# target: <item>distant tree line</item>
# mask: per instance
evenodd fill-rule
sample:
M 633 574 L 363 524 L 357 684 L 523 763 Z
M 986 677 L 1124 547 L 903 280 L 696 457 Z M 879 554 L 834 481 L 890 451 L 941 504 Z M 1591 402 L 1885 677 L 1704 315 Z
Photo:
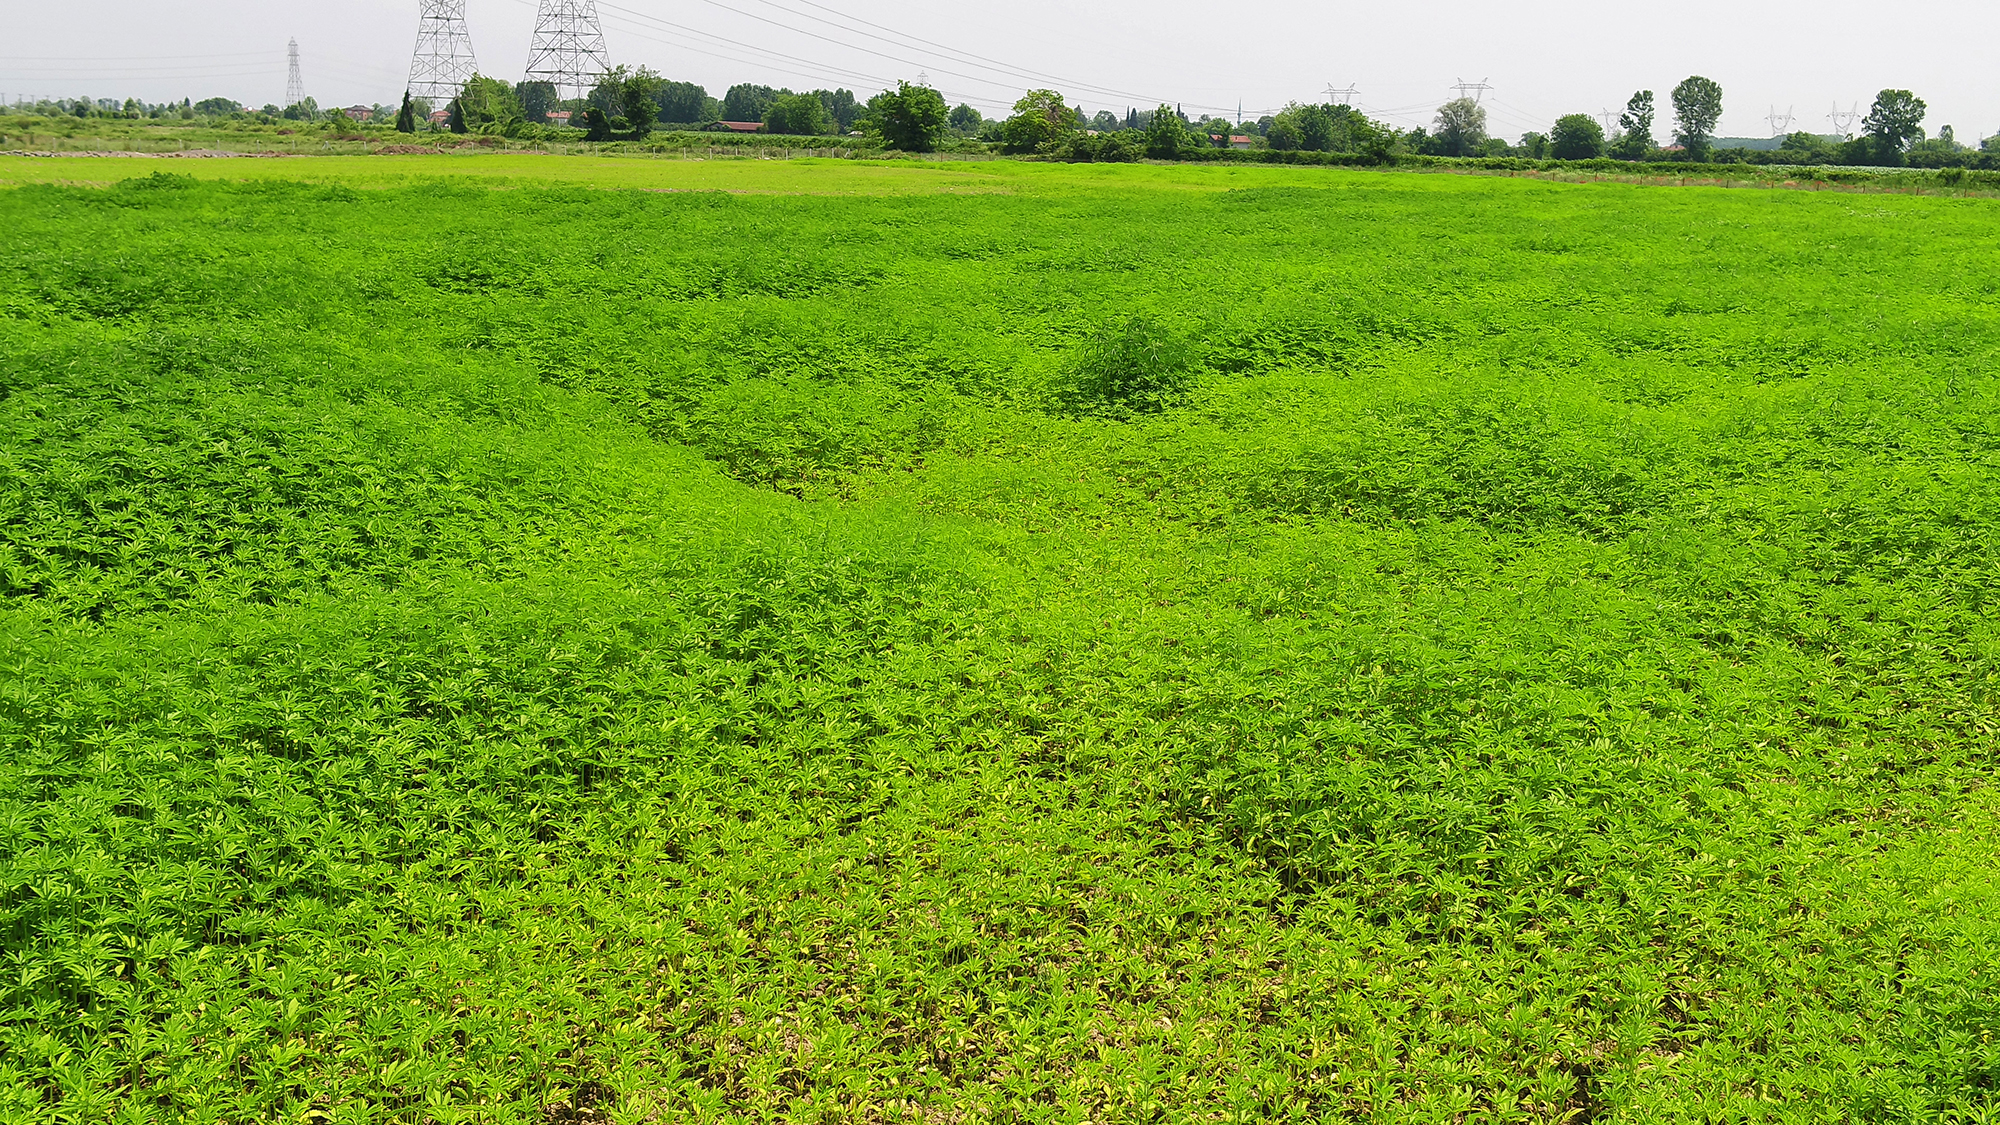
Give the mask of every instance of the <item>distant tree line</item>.
M 1876 97 L 1857 137 L 1827 137 L 1805 132 L 1792 132 L 1771 148 L 1716 148 L 1715 130 L 1723 109 L 1723 89 L 1711 79 L 1695 76 L 1681 83 L 1669 95 L 1674 114 L 1670 145 L 1661 148 L 1654 140 L 1655 96 L 1652 91 L 1635 92 L 1619 119 L 1617 130 L 1607 137 L 1598 122 L 1586 113 L 1560 117 L 1548 134 L 1530 133 L 1523 137 L 1518 155 L 1565 160 L 1609 158 L 1634 161 L 1678 160 L 1751 164 L 1944 167 L 1953 165 L 2000 167 L 2000 136 L 1987 138 L 1978 150 L 1957 142 L 1952 126 L 1943 126 L 1936 137 L 1926 137 L 1923 123 L 1928 109 L 1924 101 L 1908 90 L 1884 89 Z
M 732 86 L 718 99 L 697 83 L 669 80 L 647 67 L 619 67 L 603 76 L 584 98 L 564 102 L 553 84 L 474 76 L 442 107 L 405 95 L 399 107 L 371 106 L 363 116 L 406 133 L 430 131 L 522 137 L 576 137 L 594 141 L 641 140 L 658 130 L 754 131 L 803 137 L 865 134 L 892 148 L 923 152 L 974 141 L 1006 152 L 1072 160 L 1181 159 L 1215 147 L 1348 155 L 1358 162 L 1386 163 L 1404 155 L 1585 160 L 1728 162 L 1795 165 L 1958 166 L 2000 168 L 2000 135 L 1985 139 L 1977 149 L 1959 142 L 1949 125 L 1927 136 L 1925 102 L 1907 89 L 1880 92 L 1856 137 L 1831 137 L 1796 131 L 1767 148 L 1717 147 L 1715 132 L 1723 111 L 1723 89 L 1711 79 L 1694 75 L 1673 88 L 1662 108 L 1651 90 L 1635 92 L 1610 132 L 1591 114 L 1568 114 L 1512 144 L 1490 135 L 1486 110 L 1474 98 L 1444 101 L 1428 128 L 1393 127 L 1343 103 L 1295 103 L 1253 122 L 1190 117 L 1177 105 L 1088 113 L 1051 89 L 1028 90 L 1003 119 L 989 119 L 968 103 L 949 108 L 938 90 L 905 81 L 862 102 L 850 89 L 795 90 L 748 83 Z M 340 130 L 359 126 L 342 110 L 324 110 L 309 98 L 290 106 L 253 109 L 227 98 L 162 103 L 78 97 L 14 107 L 16 113 L 139 120 L 240 120 L 317 123 Z M 1661 109 L 1671 111 L 1664 147 L 1655 137 Z

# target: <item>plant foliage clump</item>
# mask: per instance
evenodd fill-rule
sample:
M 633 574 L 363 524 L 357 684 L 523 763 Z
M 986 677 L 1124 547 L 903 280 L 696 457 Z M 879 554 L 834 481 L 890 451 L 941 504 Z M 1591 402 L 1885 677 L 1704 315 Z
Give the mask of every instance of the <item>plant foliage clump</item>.
M 949 130 L 950 111 L 941 94 L 928 86 L 899 82 L 896 89 L 883 92 L 870 100 L 865 111 L 866 119 L 888 147 L 910 152 L 934 152 L 941 146 Z
M 1193 382 L 1194 358 L 1190 345 L 1171 328 L 1150 316 L 1135 316 L 1096 332 L 1079 350 L 1058 390 L 1057 400 L 1065 412 L 1123 417 L 1161 412 L 1186 398 Z

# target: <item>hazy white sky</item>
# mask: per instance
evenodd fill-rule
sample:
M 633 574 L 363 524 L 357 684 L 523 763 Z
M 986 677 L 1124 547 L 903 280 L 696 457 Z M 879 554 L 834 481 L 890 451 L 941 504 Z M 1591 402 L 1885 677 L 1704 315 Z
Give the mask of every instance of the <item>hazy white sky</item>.
M 1726 90 L 1722 135 L 1769 136 L 1768 114 L 1796 109 L 1797 128 L 1825 131 L 1833 103 L 1866 105 L 1882 87 L 1913 89 L 1930 104 L 1927 130 L 1952 123 L 1963 141 L 2000 131 L 2000 2 L 1982 0 L 1681 0 L 1664 19 L 1660 7 L 1554 0 L 1530 5 L 1456 0 L 1364 5 L 1308 0 L 1244 0 L 1222 8 L 1189 0 L 1085 4 L 1046 0 L 973 5 L 896 0 L 616 0 L 599 2 L 614 62 L 651 65 L 671 78 L 699 82 L 715 95 L 744 80 L 800 88 L 847 86 L 865 98 L 891 81 L 924 73 L 954 102 L 966 100 L 995 117 L 1028 86 L 1052 86 L 1091 111 L 1170 102 L 1254 117 L 1294 100 L 1322 100 L 1328 84 L 1359 88 L 1355 103 L 1400 126 L 1427 124 L 1456 81 L 1492 83 L 1485 100 L 1496 135 L 1546 128 L 1558 114 L 1618 109 L 1636 88 L 1654 89 L 1662 102 L 1658 135 L 1667 133 L 1666 92 L 1690 73 L 1716 78 Z M 395 101 L 403 88 L 415 32 L 417 0 L 351 0 L 307 5 L 266 0 L 71 0 L 63 5 L 0 0 L 0 96 L 227 97 L 254 104 L 283 100 L 286 39 L 300 40 L 307 91 L 323 105 Z M 519 79 L 535 19 L 534 0 L 469 0 L 468 21 L 483 72 Z

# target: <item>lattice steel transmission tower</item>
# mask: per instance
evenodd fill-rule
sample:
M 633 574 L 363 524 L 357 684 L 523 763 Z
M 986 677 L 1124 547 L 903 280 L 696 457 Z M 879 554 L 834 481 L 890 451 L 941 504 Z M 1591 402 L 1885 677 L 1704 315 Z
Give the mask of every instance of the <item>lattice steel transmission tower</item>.
M 1788 109 L 1787 113 L 1782 115 L 1778 114 L 1773 104 L 1771 113 L 1767 119 L 1772 129 L 1772 134 L 1774 138 L 1788 135 L 1791 131 L 1792 127 L 1796 120 L 1794 109 Z
M 554 84 L 559 99 L 566 101 L 585 97 L 611 67 L 594 0 L 540 0 L 536 25 L 525 80 L 548 82 Z
M 458 96 L 466 83 L 478 70 L 464 15 L 465 0 L 420 0 L 420 22 L 407 89 L 412 96 L 428 100 L 435 109 Z
M 285 106 L 289 107 L 301 103 L 305 97 L 300 60 L 299 46 L 295 38 L 288 42 L 288 59 L 289 63 L 285 102 Z
M 1836 133 L 1843 141 L 1853 139 L 1855 126 L 1863 117 L 1856 102 L 1849 111 L 1841 111 L 1836 102 L 1828 119 L 1833 125 Z
M 1477 83 L 1469 83 L 1461 80 L 1452 87 L 1458 94 L 1461 99 L 1469 97 L 1477 104 L 1483 101 L 1483 94 L 1493 89 L 1486 78 Z

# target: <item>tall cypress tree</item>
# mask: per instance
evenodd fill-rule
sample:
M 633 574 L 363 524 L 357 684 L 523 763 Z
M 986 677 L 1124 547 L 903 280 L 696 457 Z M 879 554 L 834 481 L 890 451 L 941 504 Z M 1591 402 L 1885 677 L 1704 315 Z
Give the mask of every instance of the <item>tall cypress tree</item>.
M 416 130 L 415 109 L 411 94 L 406 90 L 395 124 L 396 131 L 412 135 Z
M 465 120 L 464 113 L 460 98 L 454 98 L 450 104 L 447 124 L 450 132 L 463 135 L 469 132 Z

